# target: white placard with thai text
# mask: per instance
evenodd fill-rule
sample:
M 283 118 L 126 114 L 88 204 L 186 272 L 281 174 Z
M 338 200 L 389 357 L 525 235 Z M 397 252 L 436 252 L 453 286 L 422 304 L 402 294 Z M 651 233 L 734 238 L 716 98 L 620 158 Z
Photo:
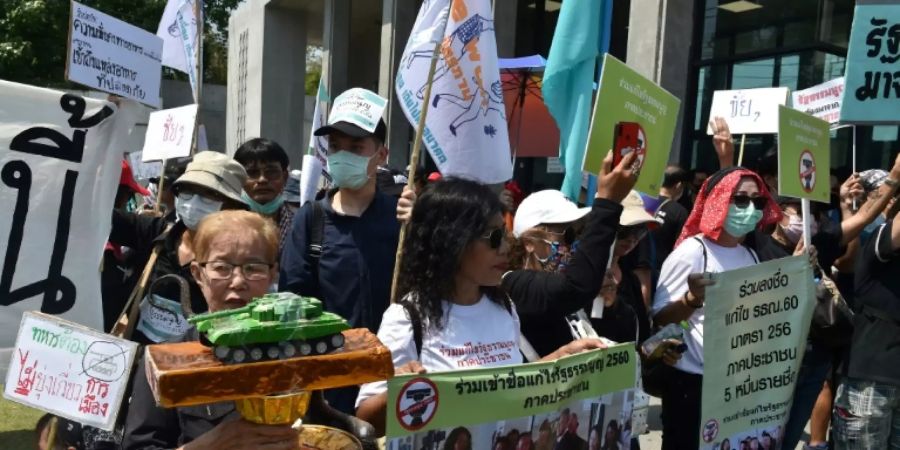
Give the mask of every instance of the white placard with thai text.
M 69 26 L 69 41 L 66 65 L 67 79 L 95 89 L 135 100 L 157 108 L 160 106 L 160 94 L 162 40 L 154 34 L 76 2 L 72 2 Z
M 845 84 L 845 79 L 840 77 L 818 85 L 799 91 L 792 92 L 792 107 L 797 110 L 801 111 L 814 117 L 824 120 L 830 124 L 839 123 L 843 95 Z
M 158 111 L 151 113 L 149 119 L 142 155 L 143 162 L 162 160 L 183 157 L 190 155 L 198 109 L 198 105 L 193 104 L 185 106 Z
M 7 399 L 84 424 L 110 431 L 114 428 L 119 409 L 130 377 L 130 372 L 137 348 L 136 343 L 104 334 L 50 315 L 34 312 L 26 312 L 23 316 L 7 374 L 3 395 Z
M 128 129 L 134 122 L 109 102 L 91 99 L 68 93 L 0 80 L 0 198 L 0 282 L 0 348 L 12 348 L 23 312 L 37 310 L 98 329 L 103 325 L 100 279 L 100 270 L 104 246 L 109 237 L 111 224 L 110 216 L 120 176 L 123 151 L 127 146 Z
M 784 87 L 775 88 L 767 88 L 721 91 L 715 91 L 709 116 L 711 121 L 714 117 L 722 117 L 727 121 L 731 134 L 773 134 L 778 132 L 778 106 L 787 104 L 788 88 Z M 711 127 L 707 127 L 707 135 L 713 135 Z

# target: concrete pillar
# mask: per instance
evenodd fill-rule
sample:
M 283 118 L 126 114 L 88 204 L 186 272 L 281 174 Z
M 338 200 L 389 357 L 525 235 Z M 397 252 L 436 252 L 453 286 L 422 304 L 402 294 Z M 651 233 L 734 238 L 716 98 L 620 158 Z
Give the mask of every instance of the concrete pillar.
M 350 0 L 325 0 L 324 7 L 323 47 L 322 62 L 322 76 L 326 81 L 326 85 L 330 96 L 334 98 L 340 93 L 349 88 L 350 27 L 351 19 L 351 5 Z
M 417 2 L 413 0 L 383 0 L 382 7 L 381 45 L 380 56 L 381 61 L 378 79 L 378 93 L 389 100 L 388 107 L 385 113 L 385 117 L 388 127 L 387 145 L 390 150 L 389 166 L 403 171 L 409 162 L 409 156 L 414 132 L 402 110 L 396 97 L 394 82 L 399 63 L 418 11 Z
M 519 0 L 495 0 L 493 6 L 493 10 L 495 22 L 495 33 L 498 55 L 499 58 L 512 58 L 516 56 L 516 41 L 517 15 L 519 7 Z
M 264 44 L 262 60 L 266 62 L 262 69 L 260 135 L 278 142 L 288 153 L 292 167 L 300 167 L 302 156 L 306 149 L 306 145 L 303 141 L 303 130 L 305 102 L 306 44 L 306 15 L 295 10 L 274 7 L 271 3 L 266 7 L 265 14 Z
M 627 64 L 638 72 L 659 84 L 675 96 L 681 99 L 682 103 L 669 162 L 677 162 L 682 151 L 682 121 L 684 117 L 685 103 L 694 100 L 686 98 L 690 78 L 692 33 L 690 32 L 694 27 L 694 1 L 645 0 L 631 0 L 631 11 L 629 19 L 629 29 L 627 55 Z
M 231 15 L 229 21 L 228 66 L 226 138 L 225 152 L 232 156 L 239 145 L 248 139 L 260 136 L 260 115 L 262 111 L 261 94 L 264 63 L 263 59 L 264 39 L 264 11 L 266 0 L 251 0 L 241 4 Z

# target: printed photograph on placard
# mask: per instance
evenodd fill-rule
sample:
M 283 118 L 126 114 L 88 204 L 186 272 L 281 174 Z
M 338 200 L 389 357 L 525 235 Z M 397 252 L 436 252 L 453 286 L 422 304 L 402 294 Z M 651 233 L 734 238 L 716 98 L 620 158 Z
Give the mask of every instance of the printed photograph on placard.
M 633 403 L 633 392 L 629 390 L 607 394 L 601 397 L 568 402 L 555 412 L 498 421 L 493 423 L 437 429 L 433 429 L 402 438 L 391 440 L 388 446 L 390 450 L 440 449 L 458 450 L 475 449 L 508 450 L 574 450 L 612 448 L 630 448 L 631 436 L 631 418 Z

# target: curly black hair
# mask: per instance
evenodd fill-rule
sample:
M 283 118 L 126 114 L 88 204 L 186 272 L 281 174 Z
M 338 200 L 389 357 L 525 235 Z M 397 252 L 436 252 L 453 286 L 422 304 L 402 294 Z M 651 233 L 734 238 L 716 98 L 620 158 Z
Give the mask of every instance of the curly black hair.
M 469 244 L 480 238 L 488 231 L 492 219 L 503 212 L 503 206 L 498 197 L 489 187 L 470 180 L 458 178 L 447 178 L 429 185 L 417 199 L 403 244 L 404 255 L 401 263 L 397 294 L 421 317 L 427 321 L 427 326 L 442 327 L 443 312 L 441 302 L 452 300 L 455 290 L 455 275 L 459 270 L 463 253 Z M 484 294 L 494 302 L 506 306 L 508 300 L 498 287 L 481 287 Z

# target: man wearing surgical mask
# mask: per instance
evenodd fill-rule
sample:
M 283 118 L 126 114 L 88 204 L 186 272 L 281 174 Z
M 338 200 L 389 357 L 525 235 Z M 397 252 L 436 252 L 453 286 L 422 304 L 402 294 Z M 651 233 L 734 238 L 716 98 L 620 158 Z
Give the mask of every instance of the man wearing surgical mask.
M 242 198 L 249 206 L 250 210 L 272 219 L 279 228 L 279 252 L 282 248 L 293 223 L 294 212 L 285 202 L 286 198 L 285 187 L 288 180 L 288 171 L 289 159 L 286 152 L 277 142 L 263 138 L 253 138 L 244 143 L 236 150 L 234 157 L 247 171 L 248 177 L 243 189 Z
M 196 229 L 202 219 L 208 215 L 224 209 L 247 209 L 247 204 L 240 198 L 247 175 L 245 169 L 236 161 L 224 154 L 212 150 L 196 153 L 184 172 L 172 185 L 177 220 L 169 227 L 166 218 L 114 211 L 109 242 L 134 248 L 146 260 L 155 247 L 159 247 L 157 260 L 152 268 L 149 286 L 141 303 L 140 318 L 131 340 L 145 344 L 162 342 L 183 334 L 187 328 L 180 306 L 179 285 L 169 280 L 154 285 L 155 281 L 163 276 L 173 274 L 181 276 L 188 284 L 193 312 L 205 312 L 207 308 L 203 295 L 191 276 L 190 267 L 193 256 L 189 243 L 190 232 Z
M 385 144 L 386 126 L 381 116 L 387 100 L 372 92 L 357 87 L 343 93 L 335 99 L 326 125 L 314 131 L 315 136 L 328 136 L 327 169 L 334 187 L 323 199 L 303 205 L 296 213 L 292 229 L 288 235 L 282 251 L 279 290 L 320 298 L 326 310 L 344 316 L 353 327 L 364 327 L 376 333 L 384 312 L 390 304 L 391 284 L 400 227 L 397 217 L 397 198 L 388 196 L 378 191 L 376 177 L 377 167 L 386 163 L 388 150 Z M 331 405 L 347 413 L 354 413 L 356 391 L 340 390 L 325 393 Z

